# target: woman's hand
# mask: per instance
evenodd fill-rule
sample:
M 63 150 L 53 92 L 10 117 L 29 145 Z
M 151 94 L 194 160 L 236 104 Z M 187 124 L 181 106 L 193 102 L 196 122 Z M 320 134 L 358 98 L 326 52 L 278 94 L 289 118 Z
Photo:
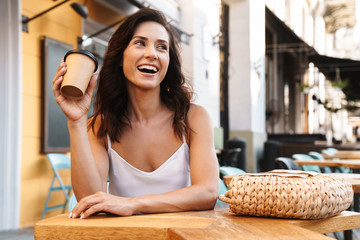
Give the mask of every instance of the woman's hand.
M 66 63 L 62 61 L 58 68 L 55 76 L 52 81 L 53 83 L 53 91 L 56 101 L 60 107 L 63 111 L 69 121 L 73 121 L 75 122 L 81 119 L 84 119 L 84 121 L 87 121 L 87 117 L 89 109 L 90 109 L 91 101 L 96 82 L 97 75 L 93 75 L 91 79 L 88 87 L 83 97 L 79 100 L 72 100 L 67 98 L 61 94 L 60 89 L 64 76 L 66 72 Z
M 74 218 L 79 217 L 83 219 L 88 217 L 93 214 L 99 212 L 105 212 L 110 213 L 121 216 L 129 216 L 135 213 L 136 206 L 136 202 L 135 198 L 127 198 L 115 196 L 107 193 L 101 192 L 96 193 L 86 197 L 80 200 L 78 204 L 73 209 L 69 216 L 70 218 Z

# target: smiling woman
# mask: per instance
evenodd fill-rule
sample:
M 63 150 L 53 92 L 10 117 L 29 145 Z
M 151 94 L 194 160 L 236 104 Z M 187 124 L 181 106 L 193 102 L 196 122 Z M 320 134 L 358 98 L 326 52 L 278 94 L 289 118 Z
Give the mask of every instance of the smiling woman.
M 181 67 L 181 62 L 178 47 L 177 36 L 161 12 L 151 9 L 142 9 L 125 19 L 111 38 L 99 77 L 95 101 L 95 114 L 88 120 L 87 115 L 97 76 L 92 77 L 86 93 L 82 99 L 76 101 L 65 98 L 59 90 L 63 77 L 66 72 L 66 63 L 61 63 L 53 80 L 54 96 L 67 118 L 70 138 L 72 165 L 72 181 L 74 192 L 79 202 L 68 216 L 85 218 L 97 212 L 107 212 L 123 216 L 141 213 L 168 212 L 211 209 L 215 206 L 218 189 L 218 165 L 213 142 L 213 132 L 210 117 L 203 107 L 192 104 L 192 92 L 186 83 Z M 109 178 L 109 191 L 107 194 L 107 182 Z

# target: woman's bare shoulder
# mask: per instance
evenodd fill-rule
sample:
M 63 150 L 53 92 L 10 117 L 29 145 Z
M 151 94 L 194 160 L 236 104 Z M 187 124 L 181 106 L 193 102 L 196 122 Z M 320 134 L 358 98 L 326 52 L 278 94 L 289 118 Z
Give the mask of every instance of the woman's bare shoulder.
M 206 125 L 210 124 L 211 126 L 211 121 L 210 116 L 207 110 L 202 106 L 194 104 L 191 104 L 191 105 L 188 112 L 187 119 L 188 117 L 188 122 L 190 126 L 190 128 L 195 129 L 193 128 L 202 127 L 200 126 L 204 124 Z
M 195 104 L 191 104 L 188 113 L 188 117 L 189 121 L 194 120 L 194 121 L 204 119 L 205 117 L 205 119 L 209 118 L 209 115 L 206 109 L 202 106 Z

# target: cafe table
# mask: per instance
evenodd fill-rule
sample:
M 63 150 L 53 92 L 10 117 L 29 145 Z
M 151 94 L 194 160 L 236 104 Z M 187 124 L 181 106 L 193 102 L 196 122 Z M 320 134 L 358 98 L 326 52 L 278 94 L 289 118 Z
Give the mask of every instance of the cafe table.
M 41 220 L 35 225 L 34 234 L 36 240 L 51 239 L 127 239 L 131 240 L 140 239 L 163 240 L 228 239 L 267 239 L 271 240 L 286 239 L 333 239 L 322 234 L 333 232 L 346 230 L 360 228 L 360 213 L 345 211 L 338 216 L 317 220 L 304 220 L 239 216 L 229 212 L 227 208 L 204 211 L 197 211 L 170 213 L 146 214 L 123 217 L 102 214 L 91 216 L 86 219 L 72 219 L 68 218 L 68 214 L 63 214 Z
M 360 159 L 356 159 L 346 160 L 340 159 L 342 160 L 295 160 L 295 161 L 299 166 L 306 165 L 329 166 L 327 167 L 344 167 L 351 168 L 357 171 L 360 169 Z
M 342 159 L 360 159 L 360 151 L 358 150 L 340 150 L 337 152 L 333 154 L 335 155 L 331 155 L 323 154 L 321 155 L 326 159 L 335 159 L 333 158 Z

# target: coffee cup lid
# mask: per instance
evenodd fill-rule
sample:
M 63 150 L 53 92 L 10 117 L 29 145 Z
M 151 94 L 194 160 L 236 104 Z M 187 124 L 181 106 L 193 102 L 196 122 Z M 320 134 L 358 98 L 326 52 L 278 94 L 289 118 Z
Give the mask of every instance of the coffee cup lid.
M 65 62 L 66 60 L 67 56 L 73 53 L 78 53 L 83 54 L 89 57 L 94 60 L 95 64 L 95 68 L 94 71 L 95 73 L 98 67 L 98 62 L 94 54 L 89 51 L 80 49 L 74 49 L 69 51 L 65 54 L 64 59 Z

